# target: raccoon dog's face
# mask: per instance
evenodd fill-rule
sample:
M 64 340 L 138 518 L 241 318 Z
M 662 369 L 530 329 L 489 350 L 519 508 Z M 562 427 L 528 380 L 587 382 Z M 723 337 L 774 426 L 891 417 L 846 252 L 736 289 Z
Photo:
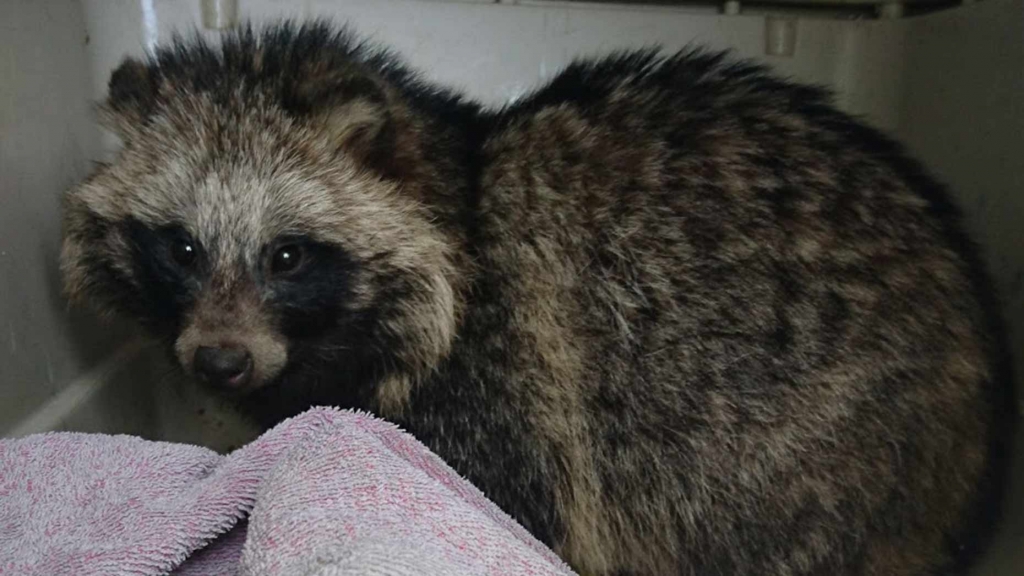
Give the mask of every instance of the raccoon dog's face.
M 62 265 L 68 292 L 108 310 L 134 317 L 167 342 L 180 366 L 191 375 L 222 388 L 244 392 L 274 384 L 345 386 L 357 374 L 375 382 L 398 382 L 379 394 L 401 394 L 409 382 L 447 353 L 456 320 L 447 243 L 417 200 L 415 188 L 387 171 L 414 148 L 413 126 L 385 87 L 357 68 L 317 61 L 259 75 L 258 55 L 247 71 L 189 69 L 176 62 L 143 64 L 128 60 L 113 75 L 104 117 L 125 143 L 117 158 L 66 195 Z

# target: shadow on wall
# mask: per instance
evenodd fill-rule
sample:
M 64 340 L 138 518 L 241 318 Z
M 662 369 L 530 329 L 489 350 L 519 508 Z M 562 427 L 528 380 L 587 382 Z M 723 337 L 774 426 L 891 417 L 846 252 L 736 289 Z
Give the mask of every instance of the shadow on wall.
M 67 336 L 76 365 L 86 367 L 95 366 L 131 340 L 142 337 L 133 323 L 119 318 L 101 316 L 89 307 L 70 302 L 64 293 L 62 279 L 59 268 L 59 254 L 45 248 L 40 251 L 39 260 L 45 267 L 47 275 L 47 297 L 49 305 L 57 311 L 62 330 Z

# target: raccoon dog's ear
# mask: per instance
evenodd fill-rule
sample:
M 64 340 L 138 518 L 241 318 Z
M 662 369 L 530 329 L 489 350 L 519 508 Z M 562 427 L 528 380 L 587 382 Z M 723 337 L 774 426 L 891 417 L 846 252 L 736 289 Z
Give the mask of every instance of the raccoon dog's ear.
M 373 168 L 386 172 L 393 159 L 395 139 L 395 123 L 391 110 L 387 90 L 381 82 L 361 70 L 342 68 L 326 71 L 309 70 L 296 85 L 290 99 L 289 108 L 310 119 L 313 125 L 337 151 L 362 162 Z
M 130 140 L 152 113 L 157 101 L 159 89 L 159 75 L 154 69 L 135 59 L 127 58 L 113 71 L 108 84 L 108 98 L 100 107 L 100 118 L 103 125 L 112 131 L 125 141 Z

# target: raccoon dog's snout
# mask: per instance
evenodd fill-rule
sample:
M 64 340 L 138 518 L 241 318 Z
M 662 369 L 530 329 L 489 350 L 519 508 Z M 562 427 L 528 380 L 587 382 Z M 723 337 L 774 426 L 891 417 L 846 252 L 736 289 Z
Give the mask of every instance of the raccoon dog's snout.
M 253 372 L 253 359 L 251 353 L 243 347 L 220 347 L 200 346 L 195 353 L 193 363 L 196 374 L 207 382 L 217 386 L 232 388 L 238 388 L 244 386 L 251 380 Z
M 205 383 L 217 388 L 241 392 L 261 387 L 277 377 L 287 361 L 288 355 L 284 337 L 274 326 L 263 310 L 251 298 L 237 297 L 226 306 L 218 299 L 208 294 L 201 297 L 178 336 L 174 346 L 177 359 L 183 369 Z

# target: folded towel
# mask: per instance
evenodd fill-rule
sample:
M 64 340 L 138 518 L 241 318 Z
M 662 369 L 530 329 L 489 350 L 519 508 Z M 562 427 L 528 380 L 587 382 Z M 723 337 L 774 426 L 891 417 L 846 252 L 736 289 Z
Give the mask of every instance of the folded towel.
M 0 575 L 238 575 L 446 575 L 450 574 L 573 575 L 561 560 L 415 439 L 393 425 L 363 413 L 317 408 L 284 422 L 251 443 L 226 456 L 195 446 L 148 441 L 133 437 L 69 433 L 52 433 L 0 441 Z

